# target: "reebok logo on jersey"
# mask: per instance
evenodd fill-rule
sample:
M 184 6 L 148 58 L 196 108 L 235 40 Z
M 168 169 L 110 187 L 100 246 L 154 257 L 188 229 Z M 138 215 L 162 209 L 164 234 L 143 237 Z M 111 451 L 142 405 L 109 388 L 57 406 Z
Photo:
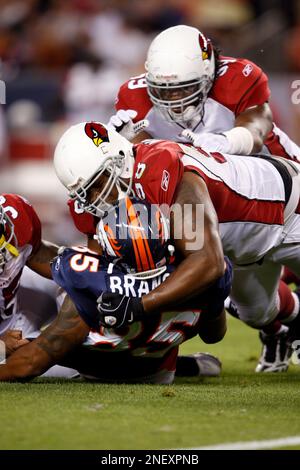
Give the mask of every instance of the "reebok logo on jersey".
M 165 191 L 169 190 L 168 189 L 170 179 L 170 175 L 168 171 L 166 170 L 164 170 L 162 176 L 161 184 L 161 188 Z
M 242 72 L 245 77 L 248 77 L 251 73 L 253 69 L 253 66 L 252 65 L 248 63 L 244 68 Z

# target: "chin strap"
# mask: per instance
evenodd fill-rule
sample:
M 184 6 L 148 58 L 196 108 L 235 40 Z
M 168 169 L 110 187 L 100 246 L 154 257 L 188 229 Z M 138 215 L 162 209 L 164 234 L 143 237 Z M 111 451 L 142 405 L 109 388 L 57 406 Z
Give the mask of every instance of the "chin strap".
M 199 110 L 196 110 L 196 106 L 192 105 L 190 105 L 184 110 L 183 115 L 183 125 L 188 128 L 193 129 L 198 126 L 201 122 L 203 123 L 205 109 L 204 106 Z
M 9 243 L 6 242 L 5 237 L 2 233 L 2 236 L 0 238 L 0 250 L 3 245 L 4 245 L 4 248 L 8 250 L 12 255 L 16 257 L 19 256 L 19 252 L 18 249 Z

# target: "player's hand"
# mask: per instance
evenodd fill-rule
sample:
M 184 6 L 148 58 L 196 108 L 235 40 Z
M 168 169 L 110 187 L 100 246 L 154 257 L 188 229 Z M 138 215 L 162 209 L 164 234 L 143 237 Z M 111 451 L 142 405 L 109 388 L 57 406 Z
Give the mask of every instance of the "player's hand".
M 128 297 L 115 293 L 109 293 L 107 292 L 102 294 L 97 300 L 97 306 L 99 313 L 99 323 L 104 326 L 110 328 L 117 328 L 131 324 L 135 321 L 140 320 L 144 314 L 144 310 L 141 299 Z
M 120 110 L 114 115 L 110 119 L 107 125 L 107 127 L 116 131 L 125 138 L 130 141 L 135 137 L 141 132 L 149 126 L 149 121 L 146 119 L 138 121 L 137 123 L 133 123 L 132 119 L 134 119 L 137 115 L 137 111 L 129 109 L 127 110 Z
M 214 152 L 229 153 L 229 144 L 228 140 L 226 136 L 222 134 L 212 133 L 204 133 L 200 134 L 192 132 L 190 129 L 186 129 L 180 134 L 196 147 L 200 147 L 209 152 Z
M 5 344 L 6 352 L 6 356 L 8 356 L 18 349 L 19 347 L 23 346 L 29 342 L 27 339 L 22 339 L 22 331 L 20 330 L 8 330 L 0 336 L 0 340 L 4 342 Z

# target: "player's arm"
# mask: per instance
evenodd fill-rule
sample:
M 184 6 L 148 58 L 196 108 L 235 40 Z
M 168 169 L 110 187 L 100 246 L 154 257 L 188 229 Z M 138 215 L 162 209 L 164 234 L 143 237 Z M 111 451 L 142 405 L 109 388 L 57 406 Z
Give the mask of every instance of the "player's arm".
M 107 126 L 117 132 L 128 140 L 133 143 L 137 143 L 150 137 L 150 136 L 144 129 L 148 127 L 149 123 L 147 119 L 142 119 L 137 122 L 132 121 L 138 116 L 138 112 L 133 109 L 120 109 L 112 116 L 111 116 Z
M 90 234 L 88 234 L 87 237 L 87 245 L 88 249 L 92 251 L 101 255 L 103 251 L 101 247 L 96 239 L 94 239 L 94 236 Z
M 204 150 L 212 152 L 216 151 L 223 153 L 242 155 L 249 155 L 261 151 L 265 140 L 272 129 L 273 124 L 272 119 L 272 113 L 268 103 L 255 105 L 248 108 L 236 116 L 234 127 L 227 131 L 218 134 L 212 133 L 197 134 L 192 131 L 187 129 L 182 132 L 182 136 L 190 140 L 194 146 L 203 148 Z
M 241 127 L 247 129 L 251 133 L 253 140 L 253 144 L 252 149 L 250 153 L 256 153 L 262 150 L 264 142 L 272 128 L 272 123 L 273 119 L 272 112 L 268 103 L 264 103 L 264 104 L 251 107 L 240 114 L 236 118 L 234 127 L 239 128 Z
M 175 247 L 183 259 L 173 273 L 159 286 L 141 298 L 131 298 L 115 293 L 104 292 L 98 299 L 99 320 L 102 325 L 118 327 L 139 320 L 143 320 L 146 316 L 172 310 L 184 310 L 187 304 L 194 302 L 193 309 L 199 308 L 197 299 L 205 290 L 223 276 L 225 269 L 225 265 L 221 242 L 218 230 L 218 220 L 204 181 L 197 175 L 191 172 L 186 172 L 182 177 L 174 206 L 181 208 L 171 220 L 171 226 Z M 211 336 L 216 326 L 212 325 L 203 325 L 203 334 L 208 342 L 215 342 L 220 340 L 225 333 L 226 327 L 223 322 L 217 335 Z M 221 307 L 210 312 L 210 319 L 219 317 L 223 309 L 223 303 Z M 200 225 L 198 219 L 197 204 L 204 212 L 204 217 L 200 217 Z M 183 229 L 181 235 L 176 237 L 176 232 L 179 228 Z M 187 204 L 193 211 L 185 211 Z
M 0 336 L 0 341 L 4 342 L 5 346 L 6 357 L 10 356 L 10 355 L 20 347 L 21 347 L 28 343 L 28 340 L 22 338 L 22 331 L 20 330 L 7 330 L 1 335 Z
M 268 84 L 268 78 L 258 66 L 251 62 L 237 59 L 231 65 L 226 73 L 215 82 L 214 97 L 234 113 L 235 117 L 234 125 L 231 129 L 217 133 L 195 133 L 190 129 L 186 129 L 181 133 L 188 141 L 192 142 L 194 146 L 201 147 L 210 152 L 218 152 L 236 155 L 249 155 L 261 151 L 264 142 L 273 125 L 272 120 L 272 113 L 268 103 L 270 95 L 270 90 Z
M 82 344 L 89 331 L 88 327 L 78 314 L 75 306 L 67 295 L 65 300 L 57 317 L 51 325 L 41 333 L 41 335 L 30 343 L 20 348 L 8 358 L 6 364 L 0 365 L 0 381 L 8 381 L 29 379 L 42 374 L 52 366 L 58 362 L 69 352 L 76 346 Z
M 152 139 L 152 136 L 145 131 L 140 131 L 136 136 L 132 138 L 131 142 L 134 144 L 136 144 L 142 142 L 143 140 Z
M 42 240 L 40 245 L 38 249 L 31 256 L 27 261 L 27 266 L 34 271 L 43 276 L 50 279 L 52 278 L 50 263 L 57 254 L 59 247 L 56 245 L 48 241 Z
M 226 136 L 229 149 L 228 153 L 246 155 L 256 153 L 262 150 L 263 144 L 272 128 L 273 120 L 272 112 L 268 103 L 270 95 L 267 75 L 258 67 L 254 64 L 247 61 L 246 66 L 251 72 L 247 75 L 244 74 L 245 70 L 245 61 L 237 61 L 234 74 L 236 78 L 240 77 L 235 82 L 233 94 L 235 103 L 236 103 L 233 110 L 235 114 L 235 120 L 234 127 L 230 130 L 223 133 Z M 240 68 L 243 67 L 242 74 Z
M 224 257 L 218 229 L 218 220 L 204 181 L 197 175 L 191 172 L 186 172 L 183 176 L 177 195 L 175 203 L 182 208 L 180 217 L 172 218 L 171 223 L 175 247 L 178 253 L 182 256 L 183 260 L 172 274 L 158 287 L 148 294 L 142 297 L 143 306 L 146 313 L 166 311 L 170 309 L 175 308 L 192 298 L 202 293 L 224 273 Z M 197 218 L 196 205 L 203 205 L 204 215 L 204 224 L 199 227 L 199 222 Z M 179 223 L 183 229 L 181 238 L 175 238 Z M 186 211 L 183 205 L 188 205 L 193 208 L 192 213 Z M 203 244 L 199 238 L 199 230 L 203 230 Z M 195 233 L 194 239 L 190 239 L 191 232 Z

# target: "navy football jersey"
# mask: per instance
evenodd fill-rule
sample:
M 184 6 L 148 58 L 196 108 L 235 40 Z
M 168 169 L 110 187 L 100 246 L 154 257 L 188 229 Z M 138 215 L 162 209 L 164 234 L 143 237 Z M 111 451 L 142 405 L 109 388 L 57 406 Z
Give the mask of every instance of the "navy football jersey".
M 52 272 L 53 280 L 68 293 L 77 308 L 79 313 L 83 319 L 91 329 L 99 329 L 97 302 L 97 298 L 104 292 L 112 292 L 134 297 L 140 297 L 148 293 L 164 281 L 176 267 L 169 265 L 164 273 L 148 280 L 137 278 L 129 274 L 124 273 L 119 267 L 112 264 L 103 256 L 97 254 L 84 247 L 73 248 L 65 248 L 62 254 L 56 257 L 52 264 Z
M 103 351 L 129 351 L 133 356 L 162 357 L 172 348 L 178 346 L 183 342 L 198 334 L 201 311 L 213 312 L 220 312 L 223 307 L 224 300 L 228 296 L 231 284 L 232 269 L 228 261 L 225 274 L 215 284 L 197 299 L 197 308 L 189 308 L 179 311 L 165 312 L 161 314 L 148 316 L 142 321 L 135 322 L 129 326 L 116 329 L 99 326 L 97 304 L 98 297 L 104 292 L 113 292 L 128 296 L 140 297 L 157 287 L 161 283 L 174 271 L 175 266 L 169 265 L 165 272 L 151 279 L 141 279 L 122 272 L 120 268 L 108 262 L 106 258 L 91 251 L 84 247 L 77 247 L 73 248 L 65 248 L 63 252 L 55 258 L 52 264 L 52 273 L 54 281 L 65 290 L 75 304 L 79 314 L 91 330 L 86 344 L 95 345 Z

